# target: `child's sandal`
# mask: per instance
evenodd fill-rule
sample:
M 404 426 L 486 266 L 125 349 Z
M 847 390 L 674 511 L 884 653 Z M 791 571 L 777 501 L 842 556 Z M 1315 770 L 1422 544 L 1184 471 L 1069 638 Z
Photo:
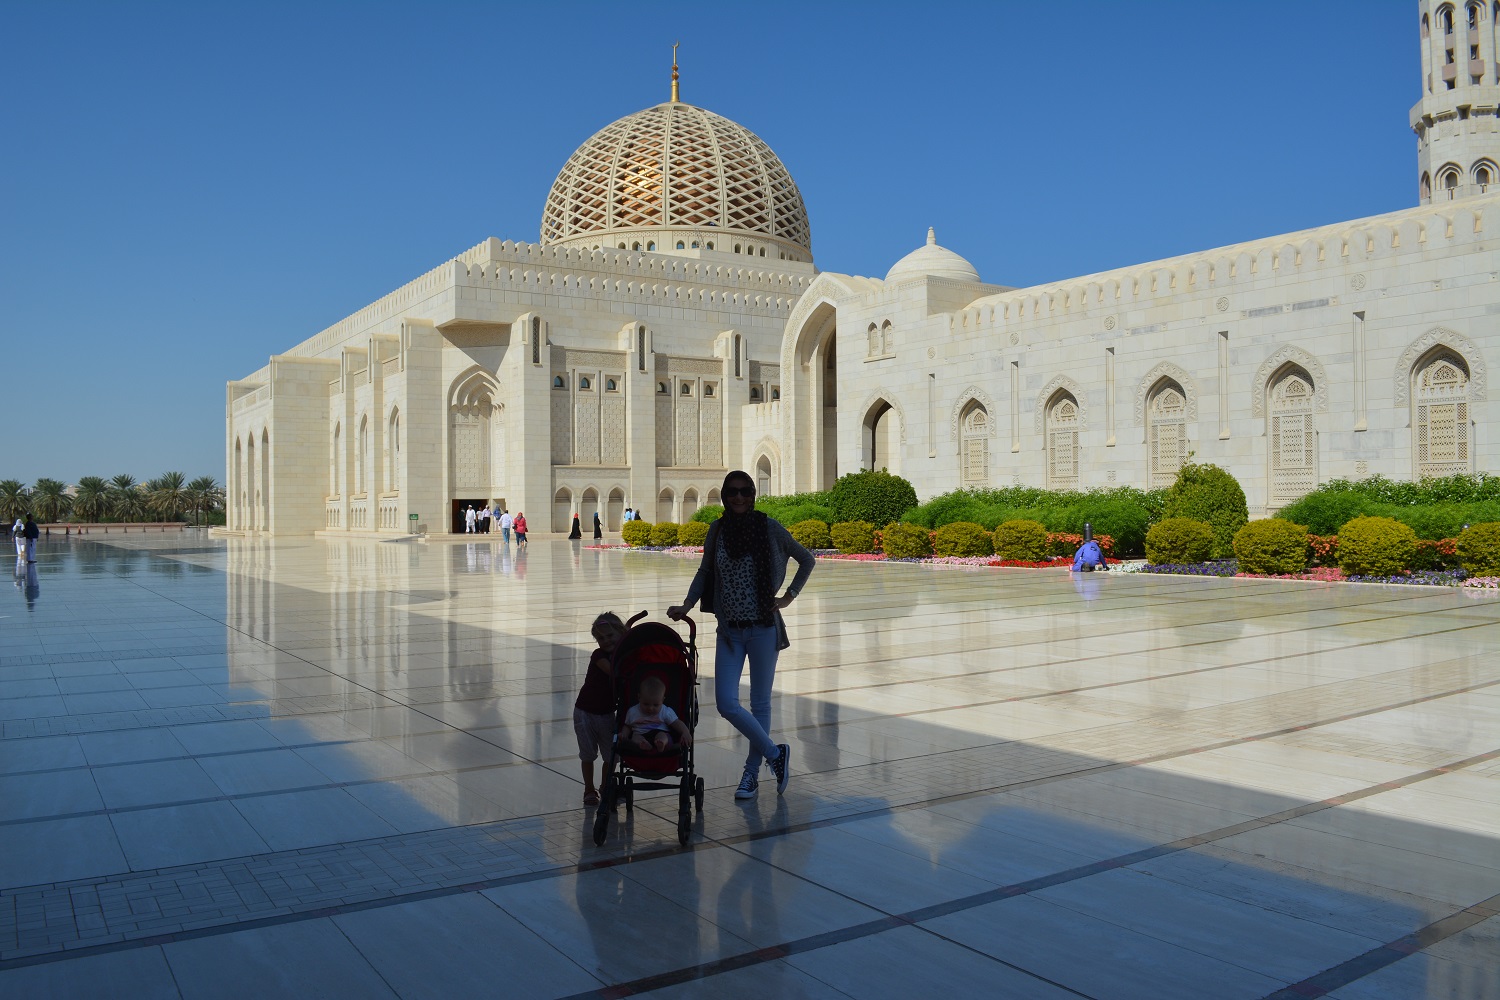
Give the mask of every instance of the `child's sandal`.
M 600 802 L 600 796 L 598 792 L 593 790 L 589 790 L 584 795 L 583 800 L 583 804 L 587 806 L 597 806 Z

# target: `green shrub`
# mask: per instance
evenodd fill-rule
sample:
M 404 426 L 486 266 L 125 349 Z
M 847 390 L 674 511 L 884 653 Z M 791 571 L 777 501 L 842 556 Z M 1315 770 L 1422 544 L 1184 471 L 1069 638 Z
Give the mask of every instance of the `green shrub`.
M 1130 487 L 1117 487 L 1106 490 L 1076 491 L 1052 491 L 1029 487 L 1009 487 L 992 490 L 962 490 L 938 496 L 904 515 L 903 520 L 933 528 L 957 521 L 970 521 L 991 530 L 1008 520 L 1034 520 L 1056 533 L 1081 534 L 1085 523 L 1091 524 L 1096 535 L 1109 535 L 1115 542 L 1115 555 L 1139 555 L 1143 551 L 1145 532 L 1159 518 L 1166 494 L 1164 490 L 1144 491 Z
M 994 554 L 993 536 L 979 524 L 971 522 L 952 522 L 937 529 L 933 541 L 933 553 L 938 556 L 970 557 L 987 556 Z
M 679 525 L 672 522 L 658 522 L 651 526 L 650 543 L 654 546 L 674 546 L 678 544 Z
M 651 544 L 652 523 L 641 520 L 631 520 L 624 523 L 621 528 L 622 539 L 626 544 L 637 547 L 644 546 Z
M 916 492 L 910 483 L 901 477 L 882 470 L 867 470 L 847 474 L 837 479 L 831 492 L 832 520 L 838 522 L 862 520 L 878 524 L 888 523 L 900 520 L 907 511 L 917 506 Z
M 1154 565 L 1175 564 L 1199 564 L 1209 559 L 1213 551 L 1215 537 L 1213 527 L 1208 522 L 1184 517 L 1171 517 L 1158 522 L 1146 533 L 1145 550 L 1148 562 Z
M 1301 574 L 1307 567 L 1309 544 L 1307 530 L 1301 526 L 1280 518 L 1250 521 L 1235 534 L 1233 546 L 1240 571 L 1259 574 Z
M 717 520 L 723 515 L 725 508 L 721 505 L 706 505 L 697 509 L 692 516 L 691 521 L 700 523 L 709 524 Z
M 1227 558 L 1233 555 L 1233 540 L 1236 534 L 1248 521 L 1248 508 L 1243 490 L 1231 474 L 1216 465 L 1187 463 L 1182 466 L 1173 487 L 1169 490 L 1163 509 L 1164 518 L 1186 518 L 1209 523 L 1213 533 L 1212 558 Z
M 1034 520 L 1017 519 L 1004 522 L 995 529 L 993 537 L 994 553 L 1002 559 L 1032 561 L 1046 560 L 1050 549 L 1047 527 Z
M 829 490 L 780 496 L 757 497 L 755 508 L 788 527 L 802 520 L 817 519 L 832 523 L 833 519 Z
M 1472 576 L 1500 576 L 1500 521 L 1471 525 L 1458 536 L 1457 554 L 1461 565 Z
M 870 553 L 875 551 L 875 524 L 865 521 L 853 521 L 833 524 L 830 529 L 830 539 L 834 547 L 844 554 Z
M 882 530 L 882 548 L 887 557 L 892 559 L 921 557 L 932 555 L 931 532 L 923 526 L 902 522 L 892 522 Z
M 809 519 L 794 524 L 788 530 L 794 539 L 808 549 L 826 549 L 831 547 L 829 527 L 827 523 L 819 519 Z
M 677 544 L 692 546 L 701 546 L 705 543 L 710 525 L 704 521 L 692 520 L 680 525 L 677 535 Z
M 1387 576 L 1401 573 L 1410 568 L 1415 554 L 1417 539 L 1415 532 L 1408 526 L 1391 518 L 1383 517 L 1360 516 L 1343 525 L 1338 532 L 1338 556 L 1340 568 L 1348 575 Z

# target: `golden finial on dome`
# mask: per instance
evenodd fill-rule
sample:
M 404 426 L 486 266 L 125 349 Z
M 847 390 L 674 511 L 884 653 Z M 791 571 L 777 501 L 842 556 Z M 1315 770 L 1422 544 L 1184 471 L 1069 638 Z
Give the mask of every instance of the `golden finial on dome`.
M 680 43 L 674 41 L 673 50 L 673 58 L 671 84 L 671 103 L 680 103 L 679 90 L 679 72 L 677 62 L 677 50 Z

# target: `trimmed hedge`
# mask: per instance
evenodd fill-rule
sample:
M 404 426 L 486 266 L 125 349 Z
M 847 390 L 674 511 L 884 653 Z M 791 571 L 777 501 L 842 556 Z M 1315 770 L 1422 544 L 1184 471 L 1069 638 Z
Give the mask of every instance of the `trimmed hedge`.
M 1216 465 L 1187 463 L 1180 468 L 1176 481 L 1169 491 L 1163 509 L 1163 518 L 1185 518 L 1209 523 L 1214 535 L 1211 557 L 1217 559 L 1228 558 L 1234 554 L 1233 541 L 1236 533 L 1248 523 L 1248 508 L 1243 490 L 1231 474 Z
M 1500 521 L 1470 525 L 1457 538 L 1457 555 L 1461 565 L 1472 576 L 1500 576 Z
M 1049 535 L 1045 526 L 1034 520 L 1018 519 L 1004 522 L 995 529 L 993 535 L 994 553 L 1002 559 L 1011 560 L 1034 561 L 1045 559 L 1050 551 Z
M 723 515 L 725 508 L 721 505 L 710 504 L 698 508 L 691 517 L 691 522 L 710 524 L 718 519 Z
M 701 546 L 705 543 L 710 525 L 704 521 L 692 520 L 680 525 L 677 534 L 677 545 Z
M 815 519 L 830 523 L 839 520 L 833 516 L 830 491 L 822 491 L 781 496 L 757 498 L 755 509 L 760 510 L 787 527 L 804 520 Z
M 1050 532 L 1082 535 L 1085 523 L 1091 524 L 1096 535 L 1108 535 L 1115 541 L 1115 555 L 1133 555 L 1142 553 L 1145 534 L 1150 525 L 1160 518 L 1167 491 L 1145 491 L 1130 487 L 1085 491 L 1052 491 L 1030 487 L 1009 487 L 990 490 L 963 490 L 943 494 L 907 513 L 903 520 L 933 528 L 957 521 L 971 521 L 991 530 L 1008 520 L 1027 519 L 1043 524 Z
M 1148 563 L 1155 565 L 1183 565 L 1203 563 L 1209 559 L 1215 545 L 1215 536 L 1213 526 L 1204 521 L 1181 517 L 1165 518 L 1151 527 L 1146 536 L 1145 547 Z
M 1415 555 L 1417 539 L 1415 532 L 1408 526 L 1391 518 L 1362 516 L 1353 519 L 1339 529 L 1338 563 L 1346 575 L 1390 576 L 1407 572 Z
M 988 556 L 994 554 L 994 545 L 992 535 L 980 525 L 972 522 L 952 522 L 937 529 L 933 537 L 933 551 L 936 556 L 945 557 L 967 557 Z
M 1500 475 L 1478 474 L 1425 479 L 1416 482 L 1394 481 L 1378 476 L 1359 481 L 1335 480 L 1324 484 L 1281 511 L 1277 516 L 1308 526 L 1310 531 L 1321 535 L 1334 534 L 1344 524 L 1358 516 L 1384 516 L 1411 526 L 1419 539 L 1438 540 L 1456 537 L 1466 525 L 1500 521 Z
M 651 544 L 652 523 L 641 520 L 631 520 L 623 523 L 621 529 L 622 540 L 627 544 L 636 547 L 645 546 Z
M 831 547 L 829 528 L 827 523 L 818 519 L 809 519 L 793 525 L 788 529 L 794 539 L 808 549 L 827 549 Z
M 678 544 L 679 525 L 672 522 L 658 522 L 651 527 L 650 542 L 653 546 L 674 546 Z
M 1249 522 L 1235 534 L 1233 546 L 1240 571 L 1258 574 L 1301 574 L 1307 567 L 1309 548 L 1308 533 L 1304 527 L 1282 519 L 1273 518 Z
M 837 479 L 830 494 L 834 522 L 865 521 L 877 524 L 888 523 L 900 520 L 906 512 L 917 506 L 917 495 L 911 483 L 882 469 L 849 473 Z
M 833 524 L 830 529 L 830 539 L 834 547 L 844 554 L 856 554 L 871 553 L 876 550 L 875 539 L 875 524 L 865 521 L 852 521 Z
M 931 532 L 922 526 L 902 522 L 892 522 L 882 530 L 882 549 L 889 559 L 924 557 L 932 554 Z

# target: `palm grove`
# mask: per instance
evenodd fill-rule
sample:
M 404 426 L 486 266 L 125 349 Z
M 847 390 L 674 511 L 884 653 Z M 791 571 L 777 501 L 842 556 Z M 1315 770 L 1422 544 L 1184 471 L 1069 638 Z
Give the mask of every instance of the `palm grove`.
M 66 520 L 90 523 L 190 520 L 199 525 L 223 508 L 225 491 L 213 477 L 201 476 L 189 482 L 182 472 L 168 472 L 151 480 L 139 482 L 129 474 L 117 475 L 107 480 L 97 476 L 85 476 L 72 488 L 55 479 L 39 478 L 29 487 L 15 479 L 0 480 L 0 519 L 7 523 L 29 514 L 41 523 L 54 523 Z

